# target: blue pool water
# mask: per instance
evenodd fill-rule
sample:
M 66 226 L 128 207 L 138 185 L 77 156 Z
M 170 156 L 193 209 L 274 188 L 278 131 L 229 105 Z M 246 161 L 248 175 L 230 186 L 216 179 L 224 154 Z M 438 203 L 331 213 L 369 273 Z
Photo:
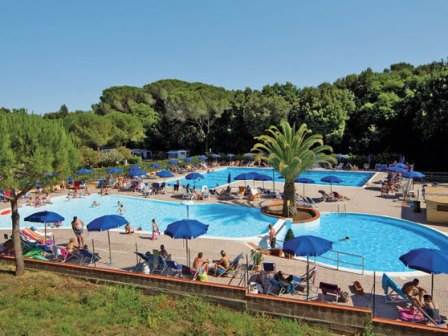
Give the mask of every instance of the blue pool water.
M 140 225 L 144 231 L 151 231 L 150 220 L 156 219 L 162 232 L 171 222 L 188 217 L 186 205 L 176 202 L 166 202 L 121 196 L 105 196 L 93 195 L 85 198 L 67 200 L 63 197 L 52 198 L 53 204 L 40 208 L 26 206 L 19 209 L 22 221 L 22 227 L 29 226 L 44 227 L 37 223 L 24 222 L 23 218 L 35 212 L 45 210 L 54 211 L 65 217 L 64 227 L 70 227 L 71 220 L 75 215 L 82 219 L 86 224 L 97 217 L 108 214 L 118 214 L 116 205 L 118 201 L 124 204 L 125 210 L 124 216 L 135 229 Z M 224 237 L 247 237 L 254 236 L 267 231 L 268 223 L 275 223 L 276 219 L 262 214 L 258 208 L 251 208 L 242 206 L 218 204 L 195 204 L 189 206 L 189 217 L 210 225 L 206 235 Z M 11 228 L 10 216 L 0 216 L 0 228 Z M 95 200 L 100 203 L 100 207 L 92 208 L 91 204 Z
M 400 256 L 415 248 L 434 248 L 448 250 L 448 237 L 436 231 L 411 222 L 387 217 L 362 214 L 349 214 L 327 213 L 321 215 L 320 224 L 290 224 L 295 235 L 315 235 L 335 242 L 333 246 L 333 250 L 365 256 L 365 270 L 391 272 L 406 272 L 412 271 L 404 266 L 399 259 Z M 356 269 L 360 269 L 360 258 L 348 256 L 339 256 L 343 262 L 342 267 Z M 315 260 L 332 265 L 336 265 L 335 259 L 336 254 L 330 251 Z M 279 240 L 283 240 L 287 230 L 282 230 L 279 234 Z M 351 238 L 349 240 L 338 241 L 346 236 Z
M 267 175 L 271 177 L 273 176 L 273 170 L 269 168 L 251 168 L 230 167 L 216 170 L 209 173 L 203 174 L 205 178 L 197 181 L 191 181 L 184 179 L 180 179 L 180 184 L 185 185 L 189 184 L 199 186 L 207 185 L 210 188 L 212 188 L 223 185 L 228 183 L 228 176 L 231 175 L 231 181 L 234 182 L 233 178 L 242 173 L 255 172 Z M 345 186 L 354 186 L 359 187 L 364 185 L 375 174 L 371 172 L 357 172 L 345 171 L 323 170 L 309 170 L 300 175 L 300 177 L 306 177 L 314 180 L 316 184 L 328 185 L 328 183 L 320 181 L 322 178 L 329 175 L 333 175 L 339 177 L 343 182 L 338 185 Z M 274 177 L 276 182 L 284 182 L 284 179 L 280 176 L 278 172 L 274 172 Z M 264 183 L 269 187 L 269 181 Z M 169 182 L 173 184 L 174 180 Z

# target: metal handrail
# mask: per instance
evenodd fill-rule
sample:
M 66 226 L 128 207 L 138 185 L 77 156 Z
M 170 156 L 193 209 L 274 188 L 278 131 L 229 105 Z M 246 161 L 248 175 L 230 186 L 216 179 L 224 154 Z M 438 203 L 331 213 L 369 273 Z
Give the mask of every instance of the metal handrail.
M 361 255 L 335 250 L 330 250 L 329 252 L 337 253 L 336 254 L 336 258 L 331 258 L 327 256 L 326 257 L 322 256 L 319 257 L 322 259 L 330 260 L 332 261 L 336 261 L 336 269 L 339 270 L 341 266 L 345 265 L 352 266 L 357 266 L 361 268 L 361 274 L 364 274 L 365 268 L 365 257 Z M 345 256 L 355 257 L 360 259 L 360 263 L 357 263 L 345 261 L 341 261 L 340 255 L 341 256 Z

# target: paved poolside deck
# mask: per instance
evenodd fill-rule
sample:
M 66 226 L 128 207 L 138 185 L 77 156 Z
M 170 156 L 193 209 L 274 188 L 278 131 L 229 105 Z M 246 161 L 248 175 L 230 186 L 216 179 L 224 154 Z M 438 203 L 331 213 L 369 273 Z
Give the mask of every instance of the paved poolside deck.
M 108 266 L 107 234 L 93 232 L 86 235 L 87 242 L 95 241 L 95 249 L 102 257 L 101 266 L 125 269 L 133 269 L 136 263 L 135 250 L 145 251 L 159 248 L 160 244 L 164 244 L 175 260 L 181 263 L 185 263 L 185 248 L 182 240 L 175 240 L 162 236 L 156 241 L 151 241 L 147 235 L 137 233 L 130 235 L 126 235 L 115 232 L 111 233 L 113 256 L 113 263 Z M 424 204 L 422 213 L 414 213 L 407 203 L 397 200 L 380 197 L 380 192 L 378 186 L 375 182 L 383 178 L 385 174 L 378 173 L 366 188 L 333 186 L 333 189 L 350 198 L 345 204 L 347 212 L 363 212 L 406 219 L 425 224 Z M 366 307 L 371 307 L 372 299 L 373 276 L 335 270 L 318 265 L 318 272 L 315 287 L 321 281 L 339 284 L 342 290 L 350 293 L 350 298 L 346 305 Z M 199 238 L 190 243 L 192 257 L 200 251 L 204 252 L 205 257 L 211 259 L 217 259 L 219 250 L 224 249 L 232 258 L 241 252 L 249 253 L 250 248 L 245 242 Z M 302 261 L 280 258 L 266 255 L 264 261 L 274 261 L 277 265 L 277 269 L 281 269 L 287 274 L 304 274 L 307 265 Z M 442 314 L 448 315 L 448 303 L 444 298 L 448 296 L 448 275 L 436 275 L 434 295 L 436 303 L 440 306 Z M 394 305 L 385 305 L 381 285 L 381 279 L 378 275 L 376 283 L 376 315 L 391 318 L 398 318 Z M 315 185 L 306 185 L 306 196 L 319 198 L 318 189 L 329 190 L 329 186 Z M 58 243 L 66 242 L 73 235 L 71 230 L 53 230 Z M 356 280 L 360 281 L 367 295 L 361 296 L 352 294 L 349 287 Z M 321 211 L 337 211 L 338 203 L 319 203 L 317 208 Z M 430 276 L 421 274 L 420 278 L 422 287 L 430 289 Z M 259 206 L 260 201 L 250 202 L 244 200 L 232 201 L 250 206 Z M 210 276 L 209 281 L 228 283 L 230 278 L 217 278 Z M 152 198 L 173 200 L 172 195 L 168 193 L 164 195 L 150 196 Z M 394 279 L 400 284 L 411 279 L 411 277 L 395 277 Z M 428 225 L 437 229 L 448 233 L 448 227 Z M 276 190 L 282 190 L 282 183 L 276 183 Z M 271 187 L 273 183 L 265 182 L 265 187 Z M 206 202 L 217 202 L 216 198 L 211 198 Z M 318 299 L 328 299 L 320 295 Z M 297 191 L 302 192 L 301 185 Z M 254 184 L 261 186 L 261 182 Z M 232 283 L 237 284 L 238 280 Z M 417 185 L 415 189 L 421 187 Z

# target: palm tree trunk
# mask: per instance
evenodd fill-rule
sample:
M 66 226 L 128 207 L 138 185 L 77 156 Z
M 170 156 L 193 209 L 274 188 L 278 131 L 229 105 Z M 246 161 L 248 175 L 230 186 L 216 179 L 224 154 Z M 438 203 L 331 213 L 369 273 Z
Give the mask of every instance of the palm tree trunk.
M 289 206 L 295 206 L 295 185 L 294 181 L 285 181 L 284 186 L 284 190 L 283 211 L 283 216 L 288 217 L 289 217 Z
M 20 276 L 24 274 L 24 262 L 22 250 L 22 246 L 20 236 L 20 217 L 18 209 L 18 200 L 14 192 L 13 196 L 10 200 L 12 215 L 11 213 L 12 225 L 12 231 L 14 247 L 15 256 L 16 264 L 16 273 L 15 271 L 16 276 Z

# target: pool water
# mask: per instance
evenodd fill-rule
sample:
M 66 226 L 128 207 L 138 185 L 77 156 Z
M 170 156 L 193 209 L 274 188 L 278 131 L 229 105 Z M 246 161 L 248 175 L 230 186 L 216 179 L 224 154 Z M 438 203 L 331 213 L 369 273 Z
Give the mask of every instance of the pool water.
M 179 180 L 181 185 L 185 185 L 190 184 L 190 186 L 196 185 L 198 188 L 205 185 L 209 188 L 213 188 L 227 184 L 230 175 L 231 182 L 235 182 L 234 177 L 242 173 L 255 172 L 267 175 L 271 177 L 274 176 L 274 181 L 279 182 L 284 182 L 284 180 L 276 170 L 273 175 L 273 169 L 269 168 L 256 168 L 228 167 L 203 174 L 205 179 L 194 181 L 183 178 Z M 314 180 L 316 184 L 329 185 L 329 183 L 323 182 L 321 180 L 324 176 L 333 175 L 338 177 L 343 181 L 337 185 L 346 186 L 362 187 L 375 173 L 370 172 L 334 171 L 336 170 L 309 170 L 301 174 L 300 177 L 306 177 Z M 271 181 L 265 182 L 266 186 L 272 185 Z M 173 185 L 175 180 L 171 180 L 169 184 Z
M 403 265 L 399 259 L 400 256 L 415 248 L 432 248 L 448 250 L 448 237 L 436 231 L 412 222 L 387 217 L 352 213 L 343 214 L 333 213 L 326 213 L 321 215 L 320 224 L 294 224 L 290 225 L 295 235 L 315 235 L 333 241 L 333 249 L 342 252 L 363 256 L 365 260 L 365 270 L 372 271 L 395 272 L 408 272 L 412 271 Z M 361 269 L 361 261 L 359 257 L 340 255 L 341 267 L 355 269 Z M 336 254 L 330 251 L 315 260 L 332 265 L 336 265 Z M 286 233 L 286 228 L 279 233 L 279 240 L 283 240 Z M 349 240 L 339 241 L 345 237 L 351 238 Z
M 57 212 L 65 218 L 64 227 L 70 227 L 71 218 L 78 216 L 87 224 L 96 217 L 108 214 L 117 214 L 117 202 L 119 201 L 124 204 L 125 211 L 123 215 L 135 229 L 140 226 L 146 231 L 151 231 L 150 221 L 155 218 L 162 232 L 171 223 L 177 220 L 187 218 L 187 206 L 178 202 L 169 202 L 122 196 L 106 196 L 93 195 L 83 198 L 67 200 L 64 196 L 52 198 L 53 204 L 40 208 L 36 208 L 27 206 L 20 208 L 21 223 L 22 227 L 31 226 L 42 228 L 44 224 L 24 222 L 23 218 L 35 212 L 45 210 Z M 214 204 L 194 204 L 188 206 L 189 218 L 198 220 L 209 225 L 207 236 L 214 236 L 232 238 L 251 237 L 256 236 L 267 231 L 268 224 L 277 222 L 275 218 L 267 216 L 261 213 L 260 209 L 234 205 Z M 11 220 L 9 215 L 0 216 L 0 228 L 11 228 Z M 90 207 L 93 201 L 100 203 L 100 207 Z

